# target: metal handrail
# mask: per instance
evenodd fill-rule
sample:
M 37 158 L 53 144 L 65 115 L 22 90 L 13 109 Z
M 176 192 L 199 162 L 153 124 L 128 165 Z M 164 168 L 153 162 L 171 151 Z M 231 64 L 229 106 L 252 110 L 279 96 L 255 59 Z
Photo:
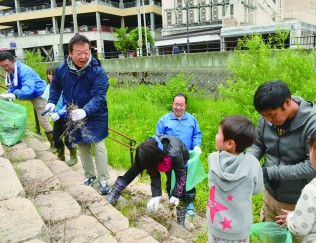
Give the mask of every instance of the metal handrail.
M 117 139 L 110 136 L 108 136 L 108 138 L 120 144 L 129 148 L 130 152 L 131 165 L 133 165 L 134 159 L 133 154 L 135 150 L 136 141 L 132 138 L 131 138 L 126 135 L 114 130 L 115 129 L 109 128 L 108 128 L 109 130 L 116 134 L 117 134 L 122 137 L 129 140 L 129 143 L 125 143 Z

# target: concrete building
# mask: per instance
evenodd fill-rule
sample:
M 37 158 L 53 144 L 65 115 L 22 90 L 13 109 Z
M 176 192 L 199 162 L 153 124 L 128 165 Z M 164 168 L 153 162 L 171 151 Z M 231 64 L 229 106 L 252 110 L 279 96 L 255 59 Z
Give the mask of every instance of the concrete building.
M 156 47 L 169 48 L 175 43 L 181 45 L 183 49 L 192 52 L 198 51 L 193 47 L 198 47 L 199 51 L 203 48 L 213 50 L 228 50 L 234 47 L 238 38 L 255 33 L 261 33 L 264 37 L 274 33 L 279 29 L 287 30 L 290 32 L 289 45 L 293 42 L 304 42 L 308 39 L 303 37 L 313 37 L 316 32 L 316 0 L 303 0 L 299 1 L 293 0 L 172 0 L 162 0 L 162 17 L 163 21 L 162 34 L 162 39 L 156 42 Z M 315 42 L 315 38 L 312 40 L 308 40 L 309 44 Z
M 114 0 L 66 0 L 65 21 L 63 36 L 63 45 L 64 53 L 67 54 L 67 45 L 70 39 L 75 33 L 79 32 L 87 36 L 91 41 L 93 54 L 102 57 L 107 53 L 115 50 L 113 43 L 116 39 L 113 33 L 116 28 L 124 27 L 137 28 L 139 20 L 144 26 L 144 19 L 154 39 L 159 39 L 161 35 L 161 14 L 162 12 L 160 0 L 140 0 L 141 7 L 137 8 L 136 1 Z M 34 50 L 40 50 L 46 61 L 58 60 L 58 48 L 60 41 L 60 29 L 63 6 L 63 0 L 2 0 L 0 3 L 0 28 L 1 32 L 0 41 L 0 50 L 9 50 L 15 54 L 18 58 L 23 58 L 25 51 Z M 138 19 L 139 13 L 145 13 L 145 17 Z

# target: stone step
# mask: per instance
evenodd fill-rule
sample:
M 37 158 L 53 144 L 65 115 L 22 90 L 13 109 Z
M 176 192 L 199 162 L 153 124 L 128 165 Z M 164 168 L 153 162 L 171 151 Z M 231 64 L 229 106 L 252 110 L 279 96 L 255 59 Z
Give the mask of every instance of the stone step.
M 194 242 L 195 236 L 187 230 L 177 225 L 174 220 L 169 230 L 149 216 L 141 216 L 130 226 L 129 220 L 119 210 L 108 203 L 105 196 L 99 195 L 97 183 L 91 187 L 83 186 L 84 174 L 79 156 L 79 162 L 71 168 L 64 162 L 58 160 L 56 155 L 47 151 L 49 143 L 37 135 L 32 136 L 32 133 L 28 132 L 28 136 L 20 144 L 10 147 L 0 147 L 0 172 L 0 218 L 0 242 L 27 242 L 31 243 L 50 242 L 123 242 L 139 242 L 143 243 L 150 242 Z M 127 204 L 134 201 L 133 195 L 140 195 L 144 198 L 151 199 L 150 185 L 139 183 L 137 178 L 127 187 L 127 191 L 133 192 L 131 199 L 126 200 L 121 196 L 118 204 Z M 110 179 L 109 184 L 113 185 L 117 176 L 122 175 L 125 171 L 117 171 L 109 166 Z M 164 210 L 163 204 L 169 200 L 165 192 L 162 197 L 160 210 Z

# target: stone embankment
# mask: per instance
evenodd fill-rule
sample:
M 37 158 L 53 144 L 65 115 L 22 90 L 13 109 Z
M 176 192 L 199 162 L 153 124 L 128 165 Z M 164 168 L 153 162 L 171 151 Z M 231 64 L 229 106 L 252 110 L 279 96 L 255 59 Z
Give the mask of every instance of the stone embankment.
M 39 243 L 44 242 L 66 242 L 83 243 L 104 242 L 108 243 L 115 242 L 135 242 L 139 243 L 160 242 L 194 242 L 198 234 L 204 233 L 206 229 L 205 219 L 198 216 L 193 221 L 187 220 L 186 228 L 178 226 L 175 219 L 171 217 L 170 210 L 162 205 L 167 205 L 167 196 L 163 194 L 161 206 L 157 213 L 150 213 L 145 210 L 147 201 L 150 197 L 150 185 L 134 181 L 126 190 L 130 199 L 126 200 L 122 196 L 115 207 L 106 202 L 106 196 L 101 196 L 97 191 L 97 186 L 90 187 L 83 185 L 84 175 L 80 160 L 74 167 L 68 167 L 64 162 L 57 159 L 56 155 L 47 151 L 48 147 L 48 142 L 36 134 L 28 133 L 26 137 L 17 145 L 10 147 L 0 146 L 0 243 L 17 242 Z M 114 184 L 116 177 L 124 173 L 110 168 L 110 185 Z M 125 212 L 125 217 L 121 212 Z

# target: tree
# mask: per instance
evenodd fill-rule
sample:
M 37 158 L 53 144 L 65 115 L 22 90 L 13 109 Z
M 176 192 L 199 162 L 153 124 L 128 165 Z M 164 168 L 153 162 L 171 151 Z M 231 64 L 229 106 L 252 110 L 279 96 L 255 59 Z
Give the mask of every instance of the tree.
M 131 30 L 129 34 L 131 41 L 133 45 L 133 48 L 136 49 L 138 48 L 138 28 L 134 28 L 136 29 Z M 153 47 L 154 42 L 150 31 L 147 27 L 146 31 L 147 35 L 147 40 Z M 145 49 L 146 49 L 145 36 L 145 30 L 143 26 L 142 29 L 142 48 Z
M 116 29 L 116 30 L 114 34 L 117 39 L 114 43 L 115 48 L 120 51 L 124 52 L 125 56 L 128 50 L 136 50 L 138 47 L 138 28 L 135 28 L 128 33 L 127 34 L 128 28 L 129 27 L 124 27 L 126 28 L 122 28 Z M 154 42 L 151 33 L 149 29 L 147 29 L 147 41 L 150 42 L 151 46 L 152 46 Z M 142 48 L 146 50 L 145 35 L 145 30 L 143 26 L 142 29 L 142 40 L 143 40 L 142 44 Z
M 122 28 L 116 29 L 116 30 L 114 34 L 117 39 L 118 40 L 114 42 L 114 45 L 117 50 L 124 52 L 125 55 L 127 51 L 133 49 L 133 45 L 131 42 L 131 40 L 129 34 L 127 33 L 128 27 L 124 27 L 126 28 Z

